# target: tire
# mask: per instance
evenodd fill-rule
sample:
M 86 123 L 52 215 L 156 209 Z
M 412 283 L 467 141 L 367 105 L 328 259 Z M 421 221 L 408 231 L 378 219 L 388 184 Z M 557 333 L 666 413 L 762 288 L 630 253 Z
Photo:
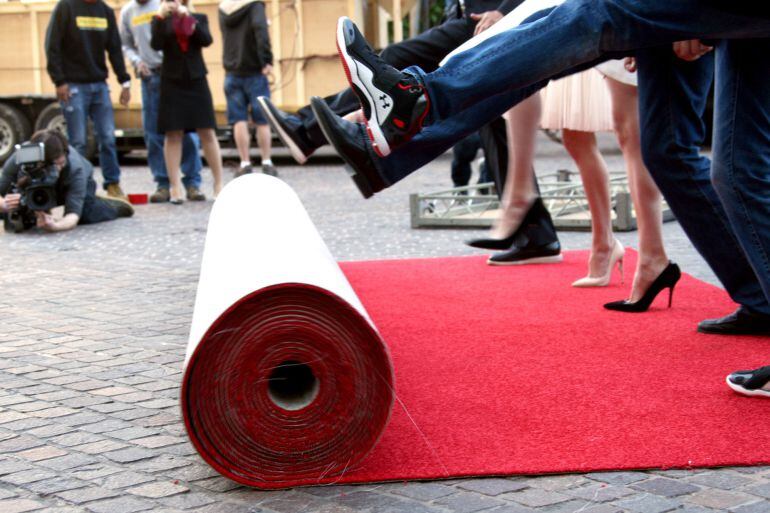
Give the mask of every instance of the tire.
M 14 151 L 14 146 L 27 140 L 31 134 L 30 122 L 24 114 L 16 108 L 10 105 L 0 103 L 0 163 L 4 162 Z
M 35 131 L 42 130 L 56 130 L 67 136 L 66 121 L 58 103 L 50 103 L 39 114 L 35 122 Z M 85 158 L 92 160 L 97 157 L 97 144 L 93 132 L 91 122 L 89 121 L 87 130 L 86 153 Z

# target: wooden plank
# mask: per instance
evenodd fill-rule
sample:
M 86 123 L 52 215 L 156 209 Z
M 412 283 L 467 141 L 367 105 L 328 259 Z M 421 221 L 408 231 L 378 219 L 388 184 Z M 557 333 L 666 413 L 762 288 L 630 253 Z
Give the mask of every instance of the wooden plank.
M 404 38 L 403 29 L 403 25 L 402 4 L 401 0 L 392 0 L 392 12 L 394 32 L 394 42 L 402 42 Z

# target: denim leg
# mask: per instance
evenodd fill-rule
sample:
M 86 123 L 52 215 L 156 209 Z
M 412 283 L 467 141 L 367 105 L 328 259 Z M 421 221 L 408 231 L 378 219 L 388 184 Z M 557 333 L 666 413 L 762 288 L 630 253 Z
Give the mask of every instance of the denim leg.
M 66 122 L 68 141 L 81 155 L 86 155 L 87 135 L 87 93 L 84 89 L 82 84 L 69 84 L 69 88 L 71 96 L 70 100 L 66 103 L 60 102 L 62 112 Z
M 169 184 L 163 151 L 164 135 L 157 133 L 157 123 L 160 95 L 160 76 L 156 74 L 141 79 L 142 105 L 142 119 L 145 143 L 148 155 L 148 164 L 158 188 L 169 188 Z
M 198 135 L 194 133 L 186 133 L 183 139 L 182 159 L 181 168 L 183 175 L 183 183 L 185 187 L 191 187 L 200 188 L 201 184 L 201 175 L 202 163 L 200 155 L 200 141 Z
M 562 71 L 582 63 L 604 58 L 621 56 L 640 48 L 662 45 L 673 41 L 697 38 L 734 38 L 763 37 L 770 33 L 770 19 L 766 2 L 682 0 L 568 0 L 544 17 L 496 35 L 468 51 L 457 54 L 441 68 L 429 74 L 416 67 L 406 70 L 418 76 L 426 86 L 431 103 L 429 122 L 439 121 L 481 103 L 486 99 L 506 91 L 519 89 L 552 77 Z
M 717 73 L 715 92 L 715 118 L 712 171 L 712 181 L 724 207 L 735 234 L 763 290 L 766 302 L 770 304 L 770 90 L 770 39 L 720 41 L 716 49 Z
M 487 99 L 481 102 L 474 108 L 424 127 L 416 136 L 384 158 L 377 157 L 370 145 L 367 146 L 374 165 L 386 184 L 392 185 L 432 161 L 465 137 L 477 131 L 491 120 L 497 118 L 510 108 L 545 86 L 549 82 L 545 80 L 526 88 L 507 92 Z
M 722 283 L 733 300 L 756 311 L 770 313 L 770 307 L 761 290 L 757 278 L 736 238 L 723 206 L 711 182 L 710 171 L 712 163 L 698 152 L 707 132 L 703 119 L 709 89 L 713 80 L 714 68 L 713 54 L 709 54 L 692 63 L 677 58 L 673 53 L 670 45 L 639 51 L 636 55 L 639 79 L 639 98 L 641 142 L 645 164 L 674 214 L 691 241 Z
M 114 131 L 115 131 L 114 116 L 109 90 L 106 83 L 88 84 L 91 89 L 91 99 L 89 110 L 99 148 L 99 161 L 104 180 L 103 186 L 120 182 L 120 168 L 118 162 Z

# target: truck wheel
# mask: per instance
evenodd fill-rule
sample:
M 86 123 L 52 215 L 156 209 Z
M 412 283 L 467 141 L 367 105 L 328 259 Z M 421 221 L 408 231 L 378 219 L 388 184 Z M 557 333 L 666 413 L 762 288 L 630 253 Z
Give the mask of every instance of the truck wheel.
M 0 163 L 4 162 L 14 151 L 14 146 L 26 140 L 31 134 L 30 123 L 24 114 L 15 107 L 5 104 L 0 103 Z
M 67 131 L 66 121 L 58 103 L 51 103 L 42 110 L 35 121 L 35 131 L 42 130 L 56 130 L 67 136 Z M 92 161 L 97 155 L 97 144 L 95 139 L 90 121 L 89 120 L 87 132 L 86 153 L 85 157 Z

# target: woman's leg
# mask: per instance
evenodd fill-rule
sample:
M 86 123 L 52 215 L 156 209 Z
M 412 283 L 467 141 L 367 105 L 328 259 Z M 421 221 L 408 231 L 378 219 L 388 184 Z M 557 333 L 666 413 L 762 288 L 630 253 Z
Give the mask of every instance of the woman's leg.
M 662 228 L 661 195 L 650 174 L 642 161 L 638 111 L 638 92 L 637 87 L 621 83 L 608 77 L 607 82 L 612 102 L 613 120 L 619 144 L 625 160 L 630 190 L 636 215 L 639 240 L 639 255 L 629 301 L 636 302 L 668 264 L 668 260 L 663 243 Z
M 184 132 L 180 130 L 166 131 L 164 141 L 164 156 L 170 187 L 170 195 L 172 200 L 179 200 L 183 199 L 183 189 L 180 172 L 180 168 L 182 153 L 182 147 Z
M 532 170 L 534 158 L 536 137 L 541 115 L 541 100 L 539 94 L 534 94 L 507 112 L 504 116 L 506 122 L 509 153 L 507 178 L 501 199 L 502 205 L 502 213 L 491 229 L 490 238 L 504 238 L 509 236 L 517 230 L 522 220 L 538 196 Z
M 611 216 L 611 203 L 609 183 L 609 173 L 605 162 L 598 148 L 595 133 L 563 129 L 562 135 L 565 148 L 576 163 L 580 173 L 591 214 L 592 238 L 591 255 L 589 259 L 589 278 L 596 278 L 607 275 L 611 254 L 615 243 L 612 231 Z
M 214 129 L 208 128 L 203 129 L 198 129 L 197 132 L 201 141 L 201 145 L 208 165 L 212 171 L 214 182 L 214 196 L 216 197 L 223 187 L 222 172 L 222 162 L 220 148 Z

